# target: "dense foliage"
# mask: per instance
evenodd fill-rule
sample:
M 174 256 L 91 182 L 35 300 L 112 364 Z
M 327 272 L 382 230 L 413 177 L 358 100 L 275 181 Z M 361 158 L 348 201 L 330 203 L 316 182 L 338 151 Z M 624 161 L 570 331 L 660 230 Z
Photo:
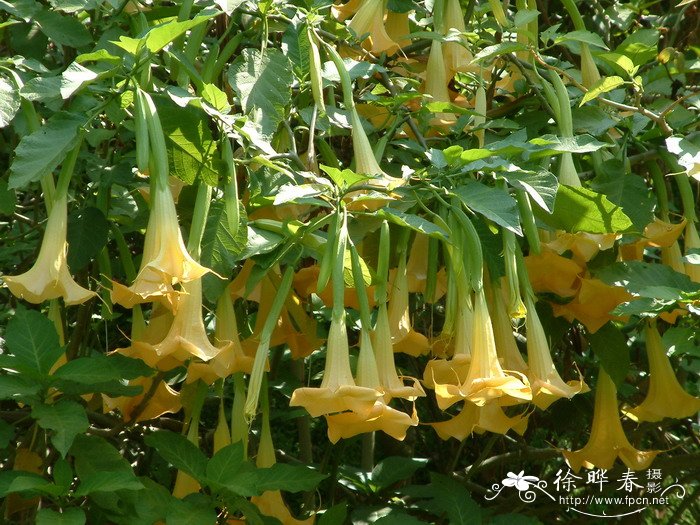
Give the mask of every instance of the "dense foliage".
M 700 13 L 697 2 L 534 0 L 352 0 L 334 4 L 331 0 L 0 0 L 0 496 L 3 523 L 77 524 L 350 523 L 575 523 L 596 516 L 629 514 L 649 523 L 693 523 L 700 510 L 700 380 L 700 237 L 697 230 L 700 165 Z M 666 503 L 629 504 L 590 496 L 668 496 Z

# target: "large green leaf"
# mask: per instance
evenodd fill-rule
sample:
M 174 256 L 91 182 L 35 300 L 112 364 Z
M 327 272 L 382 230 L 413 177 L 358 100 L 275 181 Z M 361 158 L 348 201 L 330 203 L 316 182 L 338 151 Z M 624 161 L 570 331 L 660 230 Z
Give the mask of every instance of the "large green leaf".
M 154 372 L 142 361 L 128 358 L 122 359 L 123 356 L 113 355 L 108 357 L 101 354 L 96 354 L 89 357 L 78 358 L 68 362 L 56 370 L 52 377 L 88 385 L 118 380 L 128 380 L 150 375 Z
M 86 46 L 92 43 L 92 37 L 86 27 L 81 23 L 77 17 L 64 16 L 56 11 L 48 10 L 44 10 L 35 15 L 35 19 L 44 34 L 58 44 L 75 48 Z
M 256 485 L 258 490 L 262 492 L 270 490 L 281 490 L 289 492 L 311 491 L 327 476 L 304 466 L 297 466 L 286 464 L 276 463 L 272 467 L 263 469 L 258 469 L 256 473 L 257 475 Z
M 8 184 L 6 180 L 0 180 L 0 215 L 12 215 L 14 212 L 16 206 L 17 200 L 15 191 L 8 188 Z
M 537 205 L 546 211 L 552 212 L 557 191 L 559 185 L 557 177 L 549 171 L 542 170 L 535 172 L 521 171 L 503 172 L 498 174 L 505 178 L 509 184 L 516 188 L 523 189 Z
M 629 349 L 627 343 L 627 338 L 613 323 L 609 322 L 595 332 L 588 335 L 588 340 L 594 353 L 608 374 L 618 386 L 623 383 L 629 369 L 630 363 Z
M 626 56 L 637 66 L 643 65 L 655 59 L 658 52 L 658 44 L 660 33 L 658 29 L 646 29 L 642 28 L 629 35 L 625 39 L 615 50 L 616 53 Z
M 224 489 L 240 496 L 248 497 L 262 493 L 257 487 L 258 481 L 257 469 L 250 463 L 245 460 L 242 442 L 238 442 L 225 447 L 218 451 L 211 459 L 206 466 L 206 476 L 207 482 L 215 491 Z
M 84 525 L 86 522 L 86 517 L 83 509 L 74 507 L 69 507 L 60 512 L 45 508 L 38 511 L 36 517 L 35 525 Z
M 119 472 L 101 471 L 92 473 L 81 478 L 80 483 L 75 493 L 76 497 L 85 496 L 97 492 L 111 492 L 119 490 L 139 490 L 145 487 L 135 476 L 132 472 L 121 471 Z
M 520 227 L 518 208 L 516 201 L 506 190 L 492 187 L 486 185 L 475 181 L 466 181 L 466 183 L 456 188 L 454 192 L 465 205 L 474 212 L 479 213 L 499 225 L 519 235 L 523 234 Z
M 24 377 L 20 375 L 0 375 L 0 400 L 12 399 L 21 400 L 25 400 L 34 396 L 38 393 L 41 385 L 36 382 Z
M 139 39 L 121 36 L 118 41 L 112 42 L 131 54 L 136 54 L 140 47 L 144 47 L 153 53 L 158 52 L 171 42 L 192 28 L 205 22 L 214 16 L 215 12 L 200 15 L 188 20 L 180 21 L 172 20 L 156 26 L 150 29 L 143 37 Z
M 246 113 L 252 113 L 256 121 L 260 126 L 262 133 L 267 136 L 272 136 L 280 123 L 286 116 L 285 109 L 291 99 L 291 86 L 294 79 L 288 58 L 281 51 L 274 49 L 269 49 L 263 54 L 257 49 L 247 48 L 231 67 L 228 76 L 229 82 L 240 98 L 243 109 Z
M 51 438 L 52 442 L 62 457 L 65 457 L 72 444 L 75 437 L 79 434 L 83 433 L 90 426 L 84 408 L 76 402 L 63 399 L 54 404 L 38 404 L 33 406 L 32 411 L 32 417 L 38 420 L 39 425 L 45 429 L 53 431 Z
M 102 437 L 82 434 L 76 437 L 70 452 L 74 458 L 74 462 L 77 475 L 81 479 L 87 478 L 94 474 L 101 472 L 122 473 L 133 474 L 133 469 L 129 463 L 112 444 Z
M 235 267 L 240 256 L 246 248 L 248 231 L 246 214 L 244 205 L 239 205 L 239 221 L 237 234 L 234 238 L 231 232 L 225 206 L 221 200 L 213 203 L 210 209 L 202 241 L 201 252 L 201 261 L 204 266 L 210 268 L 224 277 L 230 274 Z
M 109 223 L 101 210 L 97 208 L 89 206 L 73 212 L 69 215 L 67 237 L 69 248 L 67 259 L 70 269 L 74 272 L 82 269 L 87 266 L 90 261 L 95 258 L 107 243 L 109 230 Z
M 423 467 L 427 464 L 428 460 L 423 458 L 411 458 L 396 456 L 390 456 L 380 461 L 374 468 L 371 475 L 372 483 L 379 489 L 386 488 L 400 480 L 404 480 L 410 477 L 419 469 Z
M 8 352 L 14 355 L 13 361 L 20 372 L 26 373 L 34 377 L 44 377 L 48 375 L 52 367 L 63 353 L 56 330 L 52 322 L 38 311 L 30 310 L 20 307 L 9 323 L 5 335 L 5 341 Z
M 15 86 L 4 77 L 0 77 L 0 128 L 8 126 L 19 109 L 20 105 L 20 96 Z
M 207 465 L 207 458 L 199 448 L 182 435 L 167 431 L 162 430 L 149 435 L 145 439 L 146 444 L 156 449 L 159 454 L 175 468 L 184 472 L 197 480 L 201 480 L 205 478 Z
M 402 227 L 408 228 L 426 235 L 448 241 L 448 235 L 443 229 L 432 222 L 418 215 L 407 213 L 388 207 L 384 207 L 376 212 L 376 215 Z
M 630 292 L 645 298 L 673 301 L 678 300 L 690 295 L 699 296 L 700 292 L 700 284 L 692 282 L 687 275 L 677 272 L 664 264 L 654 264 L 638 261 L 629 261 L 627 262 L 620 262 L 597 269 L 593 272 L 596 277 L 611 285 L 623 286 Z
M 551 227 L 569 232 L 608 233 L 629 231 L 632 226 L 632 222 L 619 206 L 611 202 L 606 196 L 584 188 L 559 185 L 555 201 L 553 214 L 547 214 L 536 208 L 534 209 L 536 216 Z
M 51 117 L 44 126 L 35 132 L 23 137 L 15 150 L 15 158 L 10 168 L 9 188 L 22 188 L 31 182 L 39 180 L 45 175 L 50 174 L 64 158 L 69 150 L 75 146 L 78 130 L 85 122 L 84 118 L 74 114 L 64 112 L 60 112 Z

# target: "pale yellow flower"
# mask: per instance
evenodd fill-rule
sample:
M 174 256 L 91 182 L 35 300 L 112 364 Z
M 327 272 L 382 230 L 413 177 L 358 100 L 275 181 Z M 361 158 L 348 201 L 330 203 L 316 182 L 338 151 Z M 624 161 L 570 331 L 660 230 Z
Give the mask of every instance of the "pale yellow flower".
M 349 24 L 349 28 L 355 33 L 358 38 L 362 38 L 366 35 L 362 45 L 366 49 L 374 54 L 379 54 L 383 52 L 391 54 L 398 50 L 399 45 L 388 36 L 384 23 L 385 5 L 385 0 L 364 0 Z
M 466 400 L 463 406 L 458 414 L 449 420 L 430 424 L 435 430 L 441 439 L 445 440 L 452 438 L 462 441 L 474 432 L 478 433 L 489 432 L 505 434 L 512 429 L 520 435 L 523 435 L 527 427 L 528 419 L 527 415 L 517 415 L 509 418 L 498 403 L 488 403 L 483 406 L 478 406 Z
M 15 276 L 3 276 L 6 285 L 15 296 L 35 304 L 39 304 L 45 301 L 62 297 L 66 305 L 75 305 L 83 303 L 96 295 L 96 293 L 84 288 L 75 282 L 69 272 L 66 258 L 68 246 L 66 241 L 67 231 L 67 196 L 63 195 L 56 200 L 49 215 L 45 232 L 39 254 L 32 268 L 25 273 Z
M 394 346 L 394 351 L 402 352 L 415 357 L 428 353 L 430 346 L 427 337 L 415 331 L 411 324 L 409 305 L 409 298 L 408 281 L 406 260 L 402 256 L 394 277 L 388 309 L 388 322 L 391 332 L 391 340 Z
M 650 466 L 659 451 L 641 451 L 634 448 L 627 439 L 618 415 L 617 392 L 615 384 L 601 367 L 596 388 L 593 421 L 589 441 L 583 448 L 576 451 L 561 451 L 573 470 L 578 472 L 582 466 L 588 469 L 611 469 L 618 456 L 627 467 L 633 470 L 643 470 Z

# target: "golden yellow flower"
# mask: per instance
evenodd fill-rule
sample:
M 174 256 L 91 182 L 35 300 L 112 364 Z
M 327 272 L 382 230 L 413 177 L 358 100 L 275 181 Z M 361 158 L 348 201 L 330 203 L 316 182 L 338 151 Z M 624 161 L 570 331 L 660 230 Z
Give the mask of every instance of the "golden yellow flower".
M 553 293 L 562 297 L 569 297 L 575 295 L 579 285 L 578 277 L 584 272 L 584 268 L 575 262 L 548 249 L 543 249 L 540 255 L 531 254 L 524 258 L 530 282 L 534 291 L 540 293 Z
M 645 246 L 663 247 L 669 248 L 680 236 L 686 223 L 685 219 L 681 222 L 677 224 L 669 223 L 655 217 L 654 221 L 646 226 L 641 239 L 636 242 L 620 245 L 620 253 L 623 260 L 642 260 Z
M 383 400 L 377 400 L 368 412 L 347 412 L 325 416 L 328 426 L 328 435 L 331 442 L 336 443 L 341 439 L 346 439 L 362 433 L 381 431 L 400 441 L 404 440 L 409 426 L 417 426 L 419 422 L 415 407 L 411 415 L 391 407 Z
M 202 266 L 192 258 L 185 247 L 179 227 L 175 205 L 169 188 L 156 184 L 155 193 L 146 233 L 142 260 L 139 272 L 133 284 L 129 287 L 113 282 L 112 301 L 128 308 L 140 303 L 151 302 L 158 297 L 173 303 L 177 294 L 173 288 L 174 284 L 197 280 L 210 270 Z
M 685 273 L 685 268 L 683 260 L 683 256 L 678 242 L 677 241 L 666 247 L 661 247 L 661 260 L 663 264 L 671 268 L 675 271 L 681 273 Z
M 373 407 L 374 403 L 382 394 L 373 388 L 361 387 L 356 385 L 350 367 L 348 343 L 345 322 L 345 312 L 340 316 L 332 318 L 327 344 L 325 367 L 322 382 L 319 388 L 311 387 L 298 388 L 293 392 L 290 402 L 290 406 L 303 406 L 312 417 L 350 410 L 361 413 L 366 413 Z
M 443 53 L 442 43 L 438 40 L 433 40 L 431 46 L 431 50 L 428 57 L 423 88 L 424 94 L 428 95 L 430 102 L 450 102 L 448 86 L 449 79 L 446 74 L 446 68 Z M 456 120 L 454 113 L 435 113 L 434 118 L 430 120 L 430 125 L 434 127 L 445 128 L 451 126 Z
M 345 3 L 337 3 L 332 6 L 331 10 L 333 15 L 341 22 L 355 14 L 361 5 L 363 0 L 350 0 Z
M 474 432 L 481 433 L 486 431 L 501 434 L 505 434 L 512 429 L 520 435 L 523 435 L 527 427 L 528 415 L 517 415 L 509 418 L 497 403 L 488 403 L 483 406 L 478 406 L 466 400 L 463 406 L 458 414 L 449 420 L 430 424 L 435 430 L 441 439 L 446 440 L 452 437 L 462 441 Z
M 349 24 L 349 28 L 353 31 L 358 38 L 366 37 L 363 42 L 363 47 L 375 55 L 384 52 L 391 54 L 398 50 L 398 44 L 389 37 L 384 26 L 385 0 L 364 0 Z
M 527 348 L 529 372 L 528 376 L 533 395 L 532 402 L 538 407 L 543 410 L 555 401 L 561 398 L 570 398 L 577 394 L 589 390 L 581 377 L 576 381 L 564 382 L 556 369 L 552 359 L 549 346 L 544 329 L 536 311 L 534 301 L 530 295 L 526 294 L 525 300 L 527 311 L 526 323 L 527 337 Z
M 67 195 L 57 198 L 49 215 L 39 254 L 32 268 L 25 273 L 15 276 L 4 276 L 3 280 L 13 295 L 38 305 L 44 301 L 62 297 L 66 305 L 75 305 L 83 303 L 96 295 L 96 293 L 84 288 L 75 282 L 69 272 L 66 258 L 68 246 L 66 241 L 67 231 Z
M 473 56 L 466 46 L 466 37 L 462 37 L 459 42 L 452 41 L 443 43 L 443 55 L 447 78 L 450 79 L 459 71 L 465 72 L 469 71 L 474 72 L 478 72 L 481 67 L 476 64 L 472 64 Z M 465 34 L 466 30 L 464 17 L 459 0 L 447 0 L 445 3 L 443 18 L 444 33 L 446 34 L 451 30 L 455 30 Z
M 645 421 L 654 422 L 659 421 L 666 417 L 679 419 L 695 415 L 700 409 L 700 398 L 693 397 L 684 390 L 678 381 L 667 355 L 660 335 L 654 322 L 648 322 L 645 328 L 646 347 L 649 364 L 649 386 L 647 395 L 644 401 L 637 407 L 623 410 L 624 414 L 636 421 Z
M 415 331 L 411 324 L 409 305 L 409 294 L 406 259 L 402 256 L 393 281 L 388 311 L 388 318 L 387 322 L 391 331 L 391 340 L 394 346 L 394 351 L 402 352 L 415 357 L 428 353 L 430 346 L 427 337 Z
M 504 371 L 515 371 L 527 375 L 528 373 L 528 366 L 518 348 L 513 332 L 513 328 L 510 317 L 507 311 L 507 307 L 499 287 L 493 287 L 492 300 L 489 304 L 492 315 L 494 335 L 497 353 L 503 364 Z
M 456 308 L 454 328 L 452 334 L 443 334 L 439 343 L 434 346 L 433 351 L 442 349 L 441 355 L 453 354 L 450 359 L 436 359 L 429 361 L 425 367 L 423 381 L 428 388 L 435 389 L 436 387 L 441 389 L 448 384 L 458 386 L 466 381 L 471 361 L 471 337 L 473 324 L 471 304 L 467 300 L 463 300 L 460 306 Z M 445 396 L 450 396 L 445 391 Z
M 410 33 L 409 20 L 409 12 L 400 13 L 389 10 L 386 15 L 385 26 L 386 32 L 390 39 L 396 43 L 400 49 L 412 43 L 409 37 Z
M 498 359 L 497 355 L 493 330 L 483 288 L 475 292 L 474 314 L 471 345 L 472 352 L 470 365 L 465 381 L 458 385 L 435 385 L 435 390 L 438 406 L 443 410 L 457 402 L 466 399 L 480 406 L 499 398 L 506 397 L 522 402 L 532 400 L 532 393 L 526 377 L 519 378 L 516 371 L 511 375 L 504 372 Z
M 606 250 L 612 248 L 618 235 L 614 233 L 608 234 L 595 234 L 584 232 L 571 233 L 563 232 L 557 232 L 556 238 L 545 245 L 560 255 L 567 251 L 572 253 L 574 262 L 582 266 L 598 254 L 602 250 Z
M 561 451 L 573 470 L 578 472 L 582 466 L 588 469 L 598 468 L 603 469 L 610 469 L 618 456 L 627 467 L 633 470 L 643 470 L 650 466 L 659 451 L 641 451 L 634 448 L 626 437 L 618 414 L 617 391 L 614 383 L 604 370 L 600 368 L 596 390 L 593 420 L 589 441 L 583 448 L 576 451 Z
M 154 394 L 148 401 L 145 407 L 135 418 L 134 422 L 146 421 L 157 418 L 166 413 L 177 413 L 182 407 L 179 393 L 170 388 L 166 383 L 160 381 L 157 386 Z M 124 420 L 131 421 L 135 410 L 140 405 L 146 394 L 152 387 L 154 379 L 143 377 L 130 381 L 130 386 L 142 386 L 143 392 L 136 396 L 122 396 L 114 398 L 102 395 L 105 411 L 119 410 Z
M 609 312 L 622 303 L 632 300 L 633 296 L 622 287 L 609 285 L 597 279 L 582 278 L 580 288 L 576 297 L 567 304 L 552 304 L 553 315 L 565 317 L 570 322 L 576 319 L 586 326 L 591 333 L 595 333 L 601 327 L 614 318 Z
M 427 235 L 417 233 L 412 244 L 406 268 L 409 292 L 418 293 L 425 293 L 427 284 L 429 239 Z M 447 288 L 447 280 L 445 267 L 439 269 L 436 277 L 435 296 L 432 300 L 437 301 L 445 295 Z
M 229 425 L 226 418 L 223 400 L 222 400 L 219 405 L 218 419 L 213 438 L 213 452 L 214 454 L 223 448 L 231 444 L 231 434 Z

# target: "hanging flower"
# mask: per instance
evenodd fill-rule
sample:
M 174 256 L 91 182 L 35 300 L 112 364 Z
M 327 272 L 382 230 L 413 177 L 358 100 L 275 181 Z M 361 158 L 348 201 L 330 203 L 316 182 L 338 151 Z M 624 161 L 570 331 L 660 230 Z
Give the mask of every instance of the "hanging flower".
M 471 338 L 473 323 L 472 305 L 465 299 L 456 309 L 454 329 L 452 334 L 440 337 L 443 348 L 443 355 L 452 354 L 451 359 L 435 359 L 428 362 L 425 368 L 423 380 L 426 387 L 433 389 L 437 388 L 442 390 L 446 385 L 458 386 L 466 381 L 471 361 Z M 449 394 L 445 391 L 445 396 L 449 399 Z M 437 398 L 439 404 L 442 396 Z M 434 353 L 437 348 L 433 347 Z
M 444 440 L 452 438 L 462 441 L 474 432 L 478 433 L 491 432 L 501 434 L 505 434 L 512 429 L 520 435 L 523 435 L 527 427 L 528 419 L 526 415 L 507 416 L 499 404 L 493 402 L 480 406 L 466 400 L 459 413 L 449 420 L 430 424 L 435 430 L 440 438 Z
M 45 301 L 62 297 L 66 305 L 74 305 L 81 304 L 95 296 L 96 293 L 84 288 L 74 281 L 69 272 L 67 261 L 67 196 L 64 194 L 56 199 L 48 219 L 46 229 L 38 257 L 31 269 L 20 275 L 3 277 L 5 284 L 15 296 L 35 304 L 39 304 Z
M 398 49 L 399 45 L 388 36 L 384 24 L 384 0 L 364 0 L 362 4 L 356 12 L 348 26 L 355 34 L 359 38 L 364 38 L 362 45 L 366 49 L 372 53 L 377 55 L 383 52 L 388 54 L 392 54 Z
M 582 466 L 588 469 L 610 469 L 618 456 L 627 467 L 633 470 L 643 470 L 650 466 L 659 451 L 641 451 L 634 448 L 627 439 L 618 415 L 617 396 L 617 391 L 614 383 L 604 370 L 600 367 L 595 397 L 595 404 L 592 427 L 588 443 L 583 448 L 576 451 L 561 451 L 574 472 L 578 472 Z
M 389 10 L 386 15 L 385 26 L 386 32 L 390 39 L 398 44 L 399 49 L 410 45 L 411 41 L 409 37 L 410 33 L 409 20 L 409 11 L 400 13 Z
M 447 78 L 451 80 L 457 72 L 464 71 L 476 72 L 480 69 L 478 65 L 472 64 L 473 56 L 466 46 L 466 37 L 462 36 L 459 41 L 454 41 L 444 42 L 443 47 L 443 55 Z M 466 28 L 463 14 L 459 0 L 447 0 L 444 5 L 443 22 L 445 34 L 455 30 L 462 34 L 466 33 Z
M 588 389 L 582 378 L 577 381 L 564 382 L 556 369 L 552 359 L 549 346 L 544 329 L 537 314 L 533 300 L 527 293 L 525 299 L 528 314 L 526 319 L 528 364 L 529 368 L 528 376 L 532 390 L 532 402 L 542 410 L 548 408 L 550 404 L 561 398 L 569 398 Z
M 135 417 L 134 422 L 148 421 L 159 417 L 166 413 L 177 413 L 182 407 L 179 393 L 170 388 L 165 382 L 159 381 L 154 393 L 148 400 L 142 411 Z M 140 406 L 145 396 L 152 387 L 154 379 L 143 377 L 130 381 L 130 386 L 141 386 L 143 390 L 141 394 L 134 396 L 122 396 L 114 398 L 102 395 L 103 403 L 106 411 L 119 410 L 125 421 L 131 422 L 134 415 L 134 411 Z
M 668 358 L 660 335 L 654 322 L 648 322 L 645 327 L 646 347 L 649 364 L 649 388 L 645 400 L 637 407 L 623 410 L 624 414 L 636 421 L 646 421 L 653 422 L 660 421 L 665 417 L 675 418 L 679 419 L 695 415 L 700 409 L 700 398 L 693 397 L 684 390 L 678 381 Z
M 425 294 L 427 281 L 428 265 L 429 237 L 417 232 L 412 244 L 406 267 L 406 271 L 408 283 L 408 291 L 414 293 L 420 293 Z M 447 288 L 447 280 L 445 268 L 443 267 L 438 270 L 436 278 L 434 297 L 431 299 L 436 302 L 445 295 Z
M 443 53 L 442 44 L 439 40 L 433 40 L 426 68 L 423 90 L 424 94 L 428 95 L 430 102 L 439 102 L 448 103 L 450 100 L 448 85 L 449 80 L 446 75 L 446 70 Z M 451 126 L 456 120 L 454 113 L 437 113 L 430 122 L 430 126 L 443 128 Z
M 644 250 L 648 246 L 669 248 L 678 239 L 684 228 L 686 223 L 685 219 L 681 222 L 677 224 L 668 223 L 656 217 L 653 222 L 647 225 L 644 230 L 642 238 L 635 242 L 620 245 L 620 253 L 623 260 L 642 260 Z
M 612 248 L 618 235 L 614 233 L 608 234 L 595 234 L 584 232 L 571 233 L 563 232 L 558 232 L 554 240 L 545 244 L 548 248 L 561 255 L 565 252 L 570 251 L 573 256 L 573 261 L 582 266 L 596 256 L 600 251 Z
M 553 293 L 562 297 L 569 297 L 575 295 L 579 286 L 578 277 L 584 273 L 584 267 L 571 260 L 558 254 L 551 250 L 544 248 L 539 255 L 531 254 L 524 258 L 531 286 L 536 293 Z
M 382 400 L 377 400 L 368 412 L 347 412 L 325 416 L 328 426 L 328 435 L 331 442 L 336 443 L 341 439 L 346 439 L 362 433 L 381 431 L 400 441 L 404 440 L 409 427 L 418 425 L 419 421 L 415 407 L 411 415 L 391 407 Z
M 485 294 L 483 288 L 475 293 L 474 315 L 471 345 L 472 351 L 471 361 L 466 379 L 460 385 L 435 385 L 435 391 L 439 407 L 443 410 L 458 401 L 466 399 L 481 407 L 489 402 L 506 396 L 521 402 L 532 400 L 532 393 L 525 377 L 520 378 L 515 375 L 506 374 L 503 370 L 497 356 L 492 324 L 486 303 Z
M 498 357 L 502 360 L 504 370 L 509 371 L 515 371 L 527 375 L 529 370 L 527 364 L 523 358 L 517 346 L 513 333 L 513 329 L 504 299 L 500 287 L 493 286 L 492 291 L 492 300 L 489 306 L 492 313 L 494 336 Z
M 177 283 L 186 283 L 200 278 L 210 270 L 197 263 L 189 254 L 184 244 L 178 223 L 177 215 L 172 195 L 167 185 L 156 184 L 153 204 L 146 232 L 142 261 L 139 272 L 133 284 L 129 287 L 113 282 L 112 301 L 128 308 L 140 303 L 151 302 L 157 298 L 162 298 L 173 304 L 178 294 L 172 286 Z
M 293 392 L 290 402 L 290 406 L 303 406 L 312 417 L 350 410 L 362 413 L 369 411 L 377 400 L 382 394 L 373 388 L 357 386 L 352 375 L 349 358 L 349 350 L 345 322 L 345 312 L 340 316 L 332 318 L 327 344 L 325 367 L 321 385 L 317 388 L 312 387 L 298 388 Z
M 394 346 L 394 351 L 402 352 L 415 357 L 425 354 L 429 351 L 430 345 L 427 338 L 413 329 L 410 318 L 407 267 L 405 257 L 402 257 L 396 270 L 393 282 L 388 310 L 388 322 L 391 332 L 391 340 Z

